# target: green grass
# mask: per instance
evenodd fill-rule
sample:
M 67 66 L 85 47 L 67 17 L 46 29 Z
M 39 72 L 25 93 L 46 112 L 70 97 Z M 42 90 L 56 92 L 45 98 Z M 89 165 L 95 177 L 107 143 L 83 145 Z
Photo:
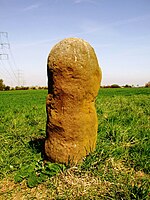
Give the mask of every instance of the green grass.
M 41 194 L 43 199 L 134 199 L 145 200 L 150 198 L 150 193 L 149 189 L 150 179 L 149 173 L 150 167 L 150 88 L 120 88 L 118 89 L 100 89 L 96 102 L 98 118 L 98 133 L 97 146 L 95 151 L 85 159 L 83 163 L 75 167 L 71 167 L 48 163 L 44 167 L 42 149 L 44 141 L 46 124 L 46 110 L 45 106 L 47 90 L 17 91 L 0 92 L 0 147 L 1 151 L 0 156 L 0 178 L 1 182 L 0 189 L 0 194 L 3 199 L 13 199 L 17 194 L 19 199 L 39 199 L 37 196 Z M 26 184 L 30 187 L 36 186 L 35 192 L 26 186 Z M 7 189 L 3 186 L 8 184 Z
M 45 103 L 44 105 L 46 94 L 44 90 L 45 94 L 41 91 L 14 91 L 10 92 L 0 92 L 1 99 L 0 104 L 1 109 L 0 118 L 1 123 L 0 128 L 1 138 L 0 147 L 1 151 L 0 160 L 1 177 L 5 177 L 6 175 L 14 172 L 20 168 L 24 164 L 28 164 L 37 159 L 41 159 L 41 154 L 34 146 L 33 140 L 45 136 L 45 124 L 46 120 L 45 109 Z

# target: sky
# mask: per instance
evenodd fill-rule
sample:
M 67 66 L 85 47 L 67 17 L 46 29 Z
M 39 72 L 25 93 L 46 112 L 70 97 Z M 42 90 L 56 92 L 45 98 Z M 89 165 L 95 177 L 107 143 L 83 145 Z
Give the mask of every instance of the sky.
M 73 37 L 81 38 L 87 41 L 94 49 L 100 66 L 102 70 L 102 85 L 110 85 L 114 84 L 125 85 L 127 84 L 136 86 L 139 85 L 141 86 L 150 81 L 150 0 L 0 0 L 0 79 L 4 80 L 5 85 L 9 85 L 14 86 L 18 85 L 31 86 L 47 86 L 47 58 L 50 51 L 54 45 L 64 38 Z

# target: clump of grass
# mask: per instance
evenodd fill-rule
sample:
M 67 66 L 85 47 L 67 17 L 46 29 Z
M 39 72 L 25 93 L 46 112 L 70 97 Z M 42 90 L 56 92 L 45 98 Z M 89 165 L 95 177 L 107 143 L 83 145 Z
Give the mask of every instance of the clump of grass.
M 28 165 L 28 166 L 26 165 L 22 167 L 21 168 L 16 174 L 14 178 L 14 179 L 16 183 L 19 182 L 23 181 L 25 178 L 27 181 L 27 186 L 31 188 L 34 187 L 43 182 L 49 177 L 51 177 L 58 174 L 60 171 L 64 171 L 65 167 L 64 165 L 57 164 L 48 162 L 48 163 L 45 164 L 41 161 L 35 161 Z

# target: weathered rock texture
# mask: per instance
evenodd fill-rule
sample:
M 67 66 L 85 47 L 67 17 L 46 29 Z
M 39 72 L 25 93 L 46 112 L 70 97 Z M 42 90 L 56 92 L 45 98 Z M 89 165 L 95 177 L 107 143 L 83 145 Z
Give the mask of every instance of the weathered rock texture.
M 98 127 L 96 110 L 95 107 L 95 99 L 97 95 L 100 85 L 101 77 L 101 73 L 95 53 L 92 47 L 88 43 L 81 39 L 73 38 L 69 38 L 63 40 L 54 46 L 51 51 L 48 58 L 48 93 L 46 105 L 47 105 L 47 137 L 45 143 L 45 152 L 48 159 L 55 162 L 64 163 L 69 163 L 74 164 L 81 161 L 85 156 L 95 149 L 97 136 L 97 127 Z

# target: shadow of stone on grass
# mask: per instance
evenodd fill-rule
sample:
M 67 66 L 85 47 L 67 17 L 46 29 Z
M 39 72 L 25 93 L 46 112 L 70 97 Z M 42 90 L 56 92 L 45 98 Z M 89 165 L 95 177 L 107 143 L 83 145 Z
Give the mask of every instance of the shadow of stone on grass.
M 35 138 L 31 139 L 30 143 L 29 141 L 29 146 L 37 153 L 41 153 L 41 156 L 44 160 L 45 158 L 45 149 L 44 151 L 45 147 L 44 148 L 45 144 L 45 138 L 43 137 L 39 137 L 41 138 Z

